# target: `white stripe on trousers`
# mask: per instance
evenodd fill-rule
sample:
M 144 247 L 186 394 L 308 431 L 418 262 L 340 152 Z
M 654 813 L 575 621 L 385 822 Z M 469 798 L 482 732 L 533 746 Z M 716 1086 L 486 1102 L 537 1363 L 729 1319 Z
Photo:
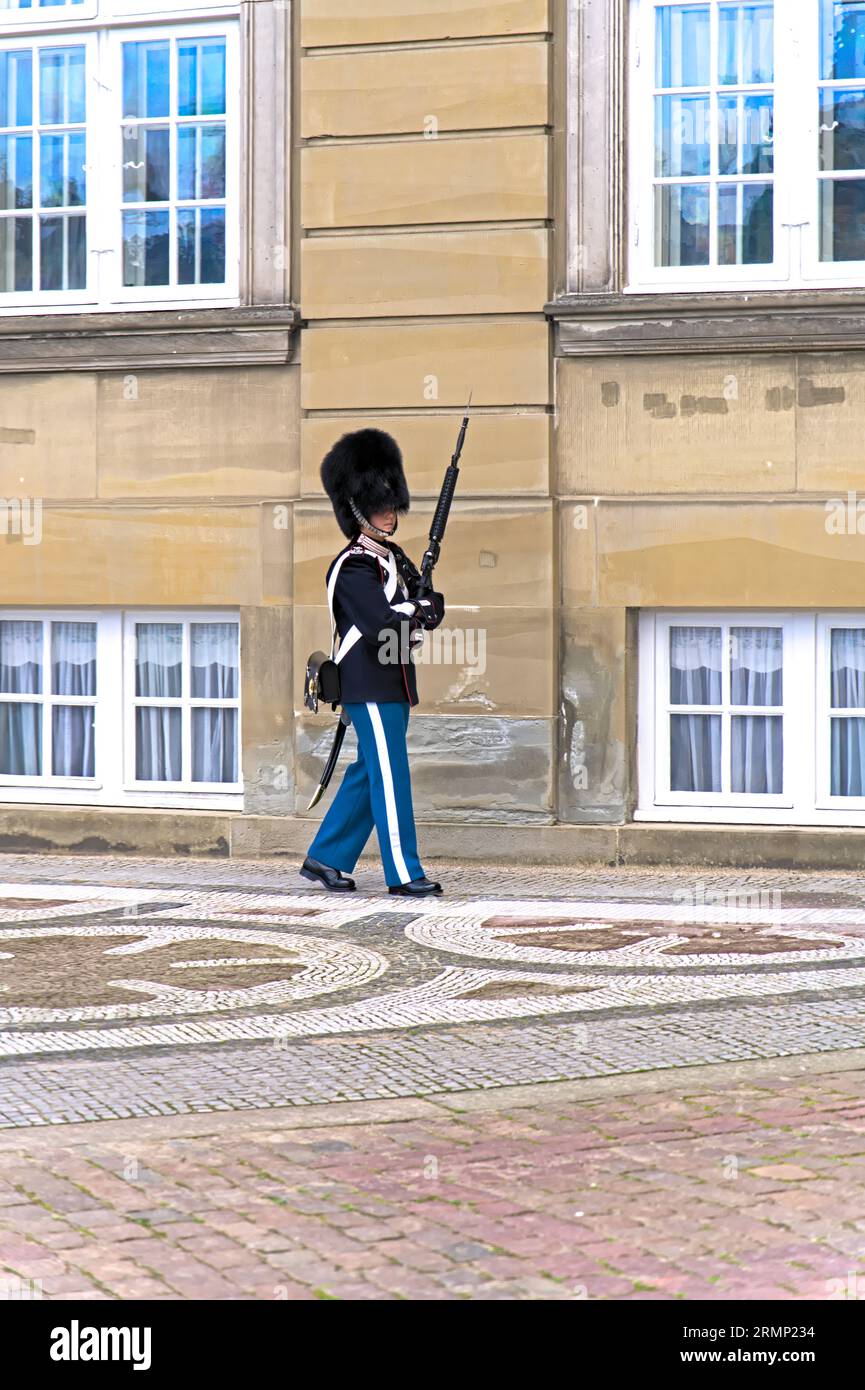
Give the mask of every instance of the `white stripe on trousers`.
M 382 776 L 390 846 L 396 870 L 402 884 L 410 882 L 411 878 L 405 862 L 401 845 L 395 792 L 385 732 L 377 704 L 367 701 L 366 706 L 372 724 Z

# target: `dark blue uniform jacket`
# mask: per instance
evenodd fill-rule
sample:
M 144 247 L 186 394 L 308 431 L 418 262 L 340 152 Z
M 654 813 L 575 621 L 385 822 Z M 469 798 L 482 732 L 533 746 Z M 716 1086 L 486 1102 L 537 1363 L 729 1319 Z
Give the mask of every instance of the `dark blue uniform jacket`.
M 420 627 L 414 598 L 420 581 L 419 572 L 398 545 L 391 543 L 368 543 L 362 538 L 346 547 L 333 561 L 326 577 L 339 641 L 335 652 L 340 671 L 342 698 L 345 703 L 386 702 L 407 702 L 412 706 L 418 703 L 416 673 L 410 654 L 409 636 Z

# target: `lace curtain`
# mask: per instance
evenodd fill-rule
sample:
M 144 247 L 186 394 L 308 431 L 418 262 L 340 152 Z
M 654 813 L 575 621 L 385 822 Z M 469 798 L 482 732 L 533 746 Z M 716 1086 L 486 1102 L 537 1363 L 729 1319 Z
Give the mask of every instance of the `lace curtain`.
M 730 629 L 730 706 L 781 706 L 783 696 L 783 631 L 779 628 L 736 627 Z M 670 700 L 672 705 L 721 706 L 723 698 L 723 630 L 719 627 L 677 627 L 670 630 Z M 781 715 L 733 714 L 731 719 L 730 786 L 733 793 L 780 794 L 783 788 L 783 721 Z M 671 790 L 694 792 L 720 792 L 723 786 L 722 763 L 722 719 L 720 713 L 671 713 Z
M 194 623 L 190 625 L 190 668 L 188 693 L 195 699 L 235 699 L 239 692 L 238 624 L 234 623 Z M 197 707 L 191 709 L 191 775 L 193 782 L 224 783 L 238 780 L 238 721 L 236 708 Z M 141 623 L 136 625 L 137 645 L 136 686 L 138 696 L 180 700 L 183 690 L 183 629 L 180 623 Z M 182 713 L 179 705 L 158 706 L 142 705 L 136 709 L 136 774 L 137 780 L 169 782 L 182 780 Z

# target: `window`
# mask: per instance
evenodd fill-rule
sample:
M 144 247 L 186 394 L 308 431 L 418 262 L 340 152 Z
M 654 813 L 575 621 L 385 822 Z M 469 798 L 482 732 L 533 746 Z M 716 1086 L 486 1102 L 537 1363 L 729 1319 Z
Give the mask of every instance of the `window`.
M 84 804 L 194 805 L 241 805 L 239 625 L 237 617 L 218 613 L 176 614 L 59 611 L 55 613 L 3 613 L 0 619 L 0 782 L 5 800 L 72 801 Z
M 865 0 L 645 0 L 632 0 L 633 68 L 630 157 L 632 173 L 631 288 L 722 288 L 859 284 L 865 274 Z
M 0 312 L 20 312 L 22 307 L 127 307 L 131 304 L 222 303 L 238 294 L 238 127 L 237 26 L 232 20 L 170 25 L 157 21 L 139 28 L 105 26 L 108 6 L 125 15 L 124 0 L 99 0 L 99 16 L 82 23 L 79 16 L 87 1 L 42 7 L 55 17 L 50 34 L 43 22 L 31 21 L 27 34 L 0 15 Z
M 830 824 L 865 824 L 865 614 L 694 613 L 641 615 L 639 735 L 640 802 L 637 817 L 647 819 Z
M 46 23 L 57 23 L 58 19 L 68 15 L 77 19 L 88 18 L 96 14 L 96 0 L 3 0 L 0 4 L 0 24 L 5 27 Z

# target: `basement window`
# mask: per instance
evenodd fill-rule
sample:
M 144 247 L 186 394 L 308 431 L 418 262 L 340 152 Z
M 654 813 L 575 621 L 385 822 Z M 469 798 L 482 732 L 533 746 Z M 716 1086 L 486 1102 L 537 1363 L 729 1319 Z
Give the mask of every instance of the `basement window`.
M 239 807 L 242 803 L 240 764 L 240 701 L 239 622 L 236 614 L 158 612 L 0 610 L 0 800 L 114 805 Z
M 640 622 L 639 773 L 640 791 L 637 819 L 772 824 L 865 824 L 865 613 L 694 612 L 642 613 Z

